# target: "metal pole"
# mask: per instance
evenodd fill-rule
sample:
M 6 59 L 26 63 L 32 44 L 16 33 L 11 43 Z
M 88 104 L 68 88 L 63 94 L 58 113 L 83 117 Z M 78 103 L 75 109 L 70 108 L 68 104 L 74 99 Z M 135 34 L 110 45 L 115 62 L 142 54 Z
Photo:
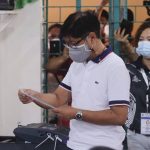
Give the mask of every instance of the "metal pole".
M 44 67 L 48 60 L 48 0 L 44 1 L 46 0 L 43 0 L 43 24 L 42 22 L 43 30 L 42 45 L 41 61 L 41 88 L 42 92 L 46 93 L 47 92 L 48 92 L 47 74 L 46 69 L 45 71 Z M 47 124 L 48 120 L 48 111 L 44 109 L 43 112 L 43 122 L 46 122 Z
M 110 36 L 111 44 L 114 50 L 114 52 L 118 54 L 119 56 L 120 52 L 119 54 L 120 49 L 119 42 L 117 42 L 114 38 L 114 31 L 119 27 L 120 11 L 120 1 L 114 0 L 110 0 L 109 12 L 110 16 L 109 19 L 110 17 Z
M 124 19 L 123 18 L 127 19 L 127 6 L 128 4 L 127 0 L 121 0 L 120 3 L 120 7 L 121 15 L 120 20 Z
M 81 10 L 81 0 L 76 0 L 76 9 L 77 11 Z

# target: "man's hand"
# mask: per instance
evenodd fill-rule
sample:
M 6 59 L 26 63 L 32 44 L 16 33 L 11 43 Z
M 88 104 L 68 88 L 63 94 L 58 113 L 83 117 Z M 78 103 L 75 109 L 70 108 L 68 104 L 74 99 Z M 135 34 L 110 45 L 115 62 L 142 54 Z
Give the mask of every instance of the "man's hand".
M 70 120 L 70 119 L 74 119 L 76 114 L 78 110 L 78 109 L 72 107 L 67 105 L 65 105 L 52 109 L 52 111 L 58 115 L 58 116 L 63 117 Z
M 28 89 L 20 89 L 18 92 L 18 96 L 20 100 L 23 104 L 27 104 L 33 101 L 29 96 L 26 95 L 30 95 L 35 96 L 38 92 Z

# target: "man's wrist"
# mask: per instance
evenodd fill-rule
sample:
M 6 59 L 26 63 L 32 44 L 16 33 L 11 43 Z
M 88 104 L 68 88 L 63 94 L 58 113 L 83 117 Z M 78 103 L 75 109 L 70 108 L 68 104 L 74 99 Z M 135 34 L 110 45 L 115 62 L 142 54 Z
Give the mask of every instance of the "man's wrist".
M 81 120 L 79 121 L 83 120 L 83 113 L 80 109 L 80 111 L 77 111 L 76 115 L 75 113 L 75 119 L 77 120 Z

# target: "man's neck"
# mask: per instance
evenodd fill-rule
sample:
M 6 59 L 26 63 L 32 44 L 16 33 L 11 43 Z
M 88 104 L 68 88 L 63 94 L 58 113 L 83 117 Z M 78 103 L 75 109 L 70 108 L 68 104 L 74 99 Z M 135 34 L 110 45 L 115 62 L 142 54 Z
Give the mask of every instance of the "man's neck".
M 103 46 L 96 51 L 93 55 L 93 57 L 96 57 L 103 53 L 107 48 L 103 45 Z

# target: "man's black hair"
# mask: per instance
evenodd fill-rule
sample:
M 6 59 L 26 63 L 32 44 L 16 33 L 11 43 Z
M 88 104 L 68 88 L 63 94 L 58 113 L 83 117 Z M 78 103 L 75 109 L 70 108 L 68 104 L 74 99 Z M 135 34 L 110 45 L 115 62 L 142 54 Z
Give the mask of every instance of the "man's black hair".
M 88 11 L 78 11 L 69 15 L 66 20 L 65 20 L 61 30 L 61 37 L 69 37 L 78 38 L 88 35 L 88 33 L 93 32 L 95 32 L 98 38 L 100 37 L 100 32 L 99 34 L 100 28 L 100 24 L 98 20 L 97 16 L 95 12 L 90 10 L 86 10 Z
M 101 17 L 103 17 L 107 19 L 108 21 L 109 19 L 109 13 L 104 9 L 103 8 L 101 15 Z

